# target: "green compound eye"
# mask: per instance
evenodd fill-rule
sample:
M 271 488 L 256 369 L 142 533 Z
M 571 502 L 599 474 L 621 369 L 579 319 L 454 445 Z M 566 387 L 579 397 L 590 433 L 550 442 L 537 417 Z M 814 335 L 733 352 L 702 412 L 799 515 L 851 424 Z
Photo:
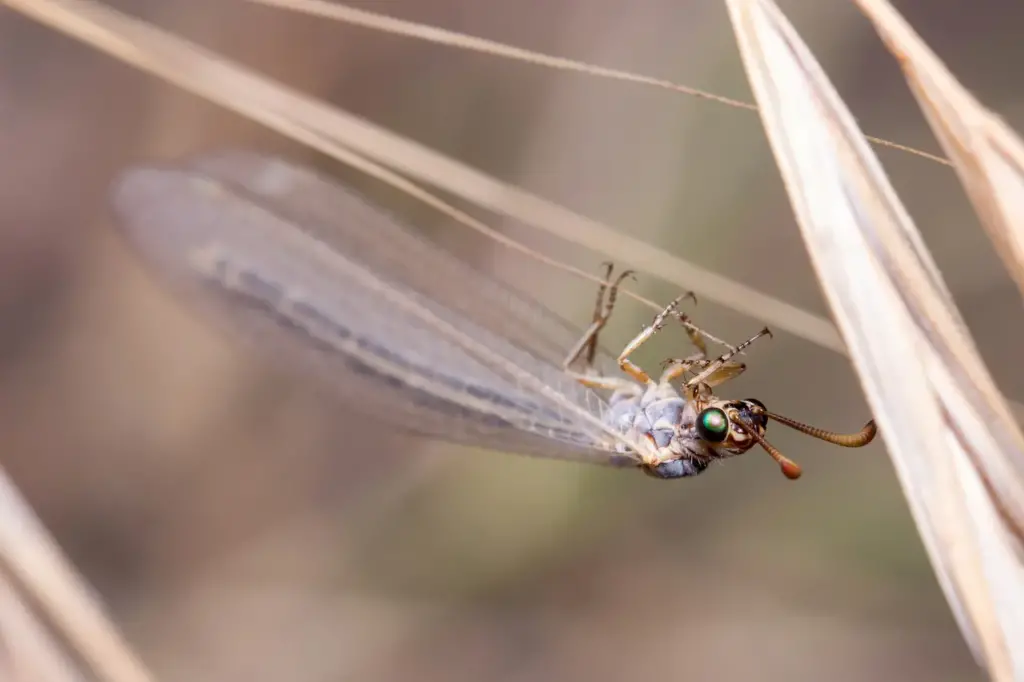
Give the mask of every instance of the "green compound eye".
M 696 424 L 696 429 L 699 436 L 706 441 L 715 443 L 724 441 L 729 432 L 729 423 L 725 413 L 722 409 L 712 407 L 704 410 L 699 414 Z

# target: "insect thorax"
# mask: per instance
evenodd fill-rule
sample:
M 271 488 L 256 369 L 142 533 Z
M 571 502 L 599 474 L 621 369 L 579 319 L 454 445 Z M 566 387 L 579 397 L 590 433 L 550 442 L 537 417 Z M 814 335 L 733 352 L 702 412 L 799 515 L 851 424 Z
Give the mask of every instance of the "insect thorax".
M 626 389 L 617 390 L 610 398 L 610 409 L 606 416 L 607 423 L 632 443 L 649 443 L 648 451 L 653 450 L 655 461 L 647 463 L 648 473 L 661 478 L 674 478 L 697 475 L 705 469 L 710 461 L 721 455 L 695 433 L 695 425 L 698 413 L 697 405 L 681 396 L 678 391 L 666 382 L 645 389 L 639 385 Z

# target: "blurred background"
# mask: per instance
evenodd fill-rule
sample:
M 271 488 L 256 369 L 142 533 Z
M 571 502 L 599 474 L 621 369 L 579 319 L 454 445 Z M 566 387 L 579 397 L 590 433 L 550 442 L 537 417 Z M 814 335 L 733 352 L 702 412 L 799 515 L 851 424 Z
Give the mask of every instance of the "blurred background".
M 881 440 L 863 450 L 844 450 L 775 428 L 773 442 L 806 469 L 794 484 L 757 450 L 695 479 L 671 484 L 624 472 L 459 448 L 369 429 L 305 382 L 221 335 L 151 280 L 112 230 L 106 191 L 117 172 L 132 162 L 240 146 L 280 153 L 355 177 L 260 128 L 8 11 L 0 8 L 0 421 L 3 464 L 97 591 L 128 638 L 161 680 L 278 681 L 714 679 L 719 680 L 983 680 L 952 620 L 921 546 Z M 756 115 L 706 101 L 519 64 L 229 0 L 122 0 L 110 3 L 393 130 L 750 286 L 822 315 L 827 314 Z M 529 48 L 672 80 L 740 99 L 750 99 L 723 3 L 707 0 L 518 0 L 365 0 L 356 6 Z M 1011 398 L 1024 398 L 1019 301 L 949 169 L 884 149 L 879 154 L 935 254 L 995 374 Z M 868 133 L 935 151 L 936 147 L 891 58 L 850 2 L 780 1 Z M 1013 66 L 1024 57 L 1024 5 L 993 0 L 902 0 L 897 6 L 980 99 L 1024 131 L 1024 98 Z M 854 431 L 870 416 L 847 360 L 783 332 L 751 349 L 747 373 L 728 388 L 737 397 L 756 396 L 775 411 L 831 429 Z M 402 208 L 442 244 L 582 326 L 589 320 L 593 288 L 408 205 Z M 739 342 L 763 325 L 702 299 L 694 319 L 717 336 Z M 491 221 L 533 246 L 595 273 L 601 258 L 509 222 Z M 649 311 L 624 298 L 602 342 L 616 351 L 650 318 Z M 646 365 L 679 353 L 682 337 L 665 334 L 639 355 Z M 680 292 L 643 276 L 635 288 L 661 302 Z

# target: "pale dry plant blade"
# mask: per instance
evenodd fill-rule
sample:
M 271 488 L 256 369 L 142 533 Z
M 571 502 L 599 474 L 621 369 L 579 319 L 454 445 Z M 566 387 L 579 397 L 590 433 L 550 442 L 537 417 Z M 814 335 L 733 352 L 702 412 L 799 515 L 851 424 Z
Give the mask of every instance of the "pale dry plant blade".
M 714 301 L 827 348 L 842 352 L 842 344 L 831 322 L 646 243 L 477 170 L 454 159 L 256 73 L 217 54 L 107 6 L 87 0 L 2 0 L 6 5 L 117 58 L 343 162 L 391 183 L 386 174 L 372 170 L 384 166 L 474 203 L 540 229 L 677 285 L 683 291 L 692 290 L 703 299 Z
M 244 0 L 253 3 L 350 24 L 394 35 L 398 35 L 456 48 L 524 62 L 554 69 L 569 71 L 663 89 L 716 102 L 731 107 L 756 111 L 757 107 L 751 103 L 719 95 L 673 82 L 616 69 L 612 69 L 534 51 L 416 22 L 402 20 L 382 14 L 323 0 Z M 925 154 L 917 149 L 906 149 L 911 153 Z M 944 163 L 944 159 L 934 158 L 934 160 Z
M 667 80 L 621 70 L 609 68 L 525 49 L 491 40 L 411 21 L 406 21 L 382 14 L 323 0 L 244 0 L 249 2 L 278 8 L 359 26 L 395 35 L 399 35 L 455 48 L 528 63 L 540 66 L 672 91 L 677 93 L 699 98 L 735 108 L 757 111 L 756 105 Z M 925 151 L 884 139 L 867 136 L 874 144 L 911 154 L 944 165 L 951 165 L 948 160 Z
M 84 580 L 70 564 L 2 469 L 0 470 L 0 567 L 11 575 L 42 606 L 82 657 L 94 670 L 98 678 L 107 682 L 150 682 L 155 679 L 133 653 L 107 617 L 102 606 Z
M 0 571 L 0 679 L 12 682 L 27 682 L 39 680 L 50 682 L 83 682 L 83 677 L 50 632 L 27 604 L 25 599 L 7 579 L 4 573 Z
M 938 272 L 877 159 L 825 75 L 778 8 L 768 0 L 728 0 L 732 21 L 768 135 L 819 280 L 852 356 L 938 577 L 969 644 L 995 680 L 1022 679 L 1024 652 L 1019 645 L 1024 628 L 1024 571 L 1020 559 L 1024 509 L 1024 480 L 1020 469 L 1024 439 L 980 358 Z
M 984 106 L 964 88 L 923 40 L 886 0 L 856 0 L 900 64 L 910 87 L 936 135 L 952 162 L 983 225 L 1019 289 L 1024 293 L 1024 145 L 1018 135 L 995 114 Z

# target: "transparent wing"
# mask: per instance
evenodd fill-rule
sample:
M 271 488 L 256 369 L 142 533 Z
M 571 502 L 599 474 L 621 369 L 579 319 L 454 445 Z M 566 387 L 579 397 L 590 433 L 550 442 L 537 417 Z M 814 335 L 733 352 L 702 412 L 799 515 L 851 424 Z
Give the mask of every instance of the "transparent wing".
M 389 426 L 455 442 L 514 452 L 619 465 L 629 461 L 614 454 L 616 435 L 601 421 L 608 407 L 601 397 L 564 375 L 557 363 L 580 333 L 537 303 L 477 271 L 408 229 L 349 189 L 283 160 L 245 152 L 231 152 L 195 158 L 186 166 L 139 166 L 128 170 L 116 183 L 112 199 L 124 236 L 161 279 L 220 324 L 269 353 L 273 359 L 328 385 L 348 406 Z

